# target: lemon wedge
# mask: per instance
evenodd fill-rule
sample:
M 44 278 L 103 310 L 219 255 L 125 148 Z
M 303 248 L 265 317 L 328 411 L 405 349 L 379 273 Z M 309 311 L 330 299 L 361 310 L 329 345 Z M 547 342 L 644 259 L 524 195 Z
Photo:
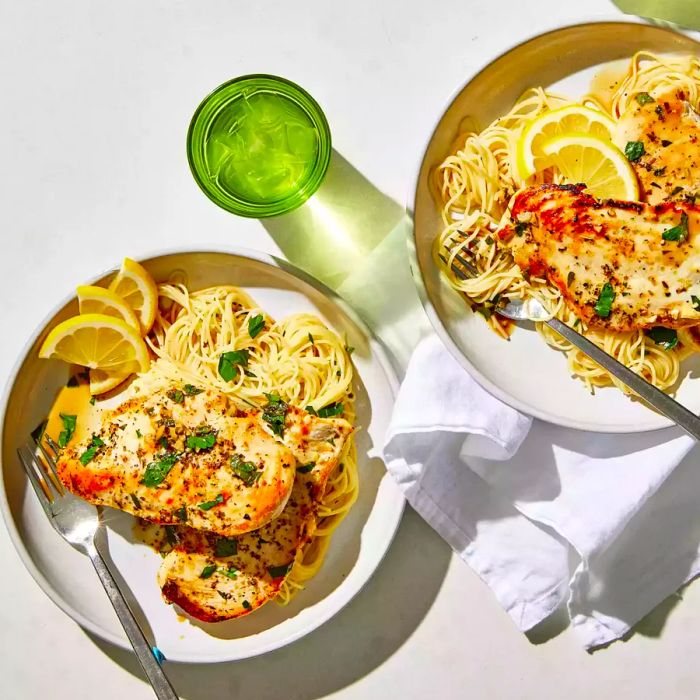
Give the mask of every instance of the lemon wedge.
M 147 335 L 154 322 L 156 313 L 158 293 L 155 282 L 143 266 L 131 259 L 125 258 L 119 272 L 109 286 L 109 290 L 122 298 L 135 312 L 139 320 L 142 335 Z
M 525 180 L 537 171 L 547 166 L 542 162 L 543 154 L 542 149 L 545 142 L 554 137 L 574 133 L 580 133 L 611 141 L 615 127 L 613 120 L 602 112 L 578 104 L 574 104 L 553 110 L 546 111 L 531 122 L 525 129 L 517 145 L 516 154 L 516 166 L 521 179 Z
M 147 346 L 137 330 L 122 319 L 107 315 L 90 313 L 72 317 L 64 321 L 51 330 L 39 351 L 40 358 L 57 358 L 73 364 L 81 365 L 91 369 L 91 392 L 95 394 L 102 393 L 117 385 L 132 373 L 147 370 L 149 365 L 149 356 Z M 93 370 L 95 378 L 93 387 Z
M 97 313 L 120 318 L 135 329 L 140 330 L 139 320 L 130 306 L 119 296 L 112 291 L 101 287 L 89 285 L 80 285 L 76 290 L 79 303 L 79 314 Z
M 596 137 L 584 134 L 568 134 L 549 139 L 542 144 L 542 152 L 549 164 L 557 168 L 569 183 L 584 183 L 588 192 L 599 198 L 610 198 L 631 201 L 638 200 L 639 196 L 637 177 L 628 160 L 622 152 L 610 142 Z

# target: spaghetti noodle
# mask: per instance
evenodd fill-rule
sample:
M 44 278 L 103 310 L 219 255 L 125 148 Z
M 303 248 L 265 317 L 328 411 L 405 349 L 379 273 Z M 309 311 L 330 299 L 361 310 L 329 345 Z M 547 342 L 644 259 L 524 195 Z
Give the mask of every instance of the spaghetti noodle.
M 538 87 L 525 93 L 508 113 L 498 118 L 479 133 L 470 132 L 459 136 L 451 153 L 436 170 L 433 185 L 441 209 L 443 228 L 435 242 L 434 257 L 450 285 L 462 294 L 474 309 L 482 313 L 495 331 L 507 338 L 507 325 L 493 311 L 499 299 L 536 297 L 552 315 L 575 327 L 607 352 L 661 389 L 669 389 L 679 378 L 681 361 L 693 351 L 693 343 L 683 343 L 683 334 L 679 333 L 680 343 L 670 351 L 660 348 L 640 330 L 621 333 L 586 327 L 564 303 L 559 290 L 542 278 L 525 279 L 506 246 L 495 235 L 508 217 L 509 204 L 514 194 L 524 186 L 561 181 L 553 168 L 539 172 L 522 182 L 515 164 L 517 143 L 527 125 L 544 112 L 576 102 Z M 625 72 L 612 88 L 610 95 L 588 94 L 579 103 L 605 112 L 618 120 L 635 94 L 645 92 L 652 96 L 662 94 L 672 89 L 682 90 L 693 108 L 700 104 L 700 59 L 694 57 L 660 56 L 640 51 L 631 60 Z M 543 323 L 537 323 L 536 328 L 548 344 L 566 354 L 570 371 L 590 387 L 614 385 L 627 390 L 619 381 Z M 461 280 L 451 271 L 455 256 L 466 248 L 481 274 L 471 279 Z

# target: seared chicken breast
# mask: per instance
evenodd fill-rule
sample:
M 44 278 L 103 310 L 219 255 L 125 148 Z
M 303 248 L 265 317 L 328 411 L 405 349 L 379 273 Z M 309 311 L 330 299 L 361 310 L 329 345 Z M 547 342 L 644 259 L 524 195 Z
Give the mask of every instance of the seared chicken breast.
M 626 111 L 619 120 L 614 139 L 619 148 L 624 151 L 629 144 L 641 144 L 644 149 L 636 148 L 642 155 L 633 154 L 631 161 L 639 180 L 644 199 L 652 205 L 673 199 L 691 199 L 694 203 L 696 195 L 700 197 L 700 116 L 690 105 L 682 91 L 674 91 L 654 98 L 646 93 L 641 93 L 631 100 Z
M 58 473 L 65 486 L 77 495 L 95 504 L 115 507 L 151 521 L 174 524 L 187 523 L 191 528 L 232 536 L 260 528 L 280 514 L 292 490 L 297 462 L 292 451 L 274 431 L 266 413 L 258 410 L 241 413 L 224 394 L 191 386 L 172 385 L 136 393 L 116 408 L 102 414 L 99 428 L 91 437 L 66 447 L 58 461 Z M 285 433 L 303 458 L 314 454 L 319 462 L 332 458 L 334 448 L 325 436 L 347 434 L 351 427 L 341 419 L 324 419 L 285 406 Z
M 601 201 L 586 193 L 583 185 L 543 185 L 524 190 L 516 195 L 512 205 L 511 222 L 499 232 L 499 239 L 508 240 L 515 260 L 525 275 L 546 278 L 560 290 L 568 306 L 588 325 L 623 331 L 661 326 L 679 328 L 700 323 L 700 207 L 688 202 L 668 202 L 656 205 L 612 200 Z
M 217 622 L 248 614 L 275 597 L 304 546 L 313 535 L 316 527 L 316 513 L 329 476 L 338 464 L 352 428 L 340 418 L 322 428 L 309 421 L 309 439 L 300 439 L 301 451 L 294 454 L 300 463 L 315 453 L 317 460 L 305 463 L 298 469 L 290 498 L 281 514 L 260 529 L 232 539 L 225 539 L 183 527 L 177 528 L 175 537 L 178 543 L 165 557 L 159 571 L 158 581 L 166 601 L 176 604 L 194 618 L 207 622 Z M 298 410 L 288 409 L 292 414 L 287 420 L 285 435 L 295 433 L 303 436 L 305 426 L 293 415 Z M 324 435 L 328 449 L 319 450 L 312 436 L 314 432 Z

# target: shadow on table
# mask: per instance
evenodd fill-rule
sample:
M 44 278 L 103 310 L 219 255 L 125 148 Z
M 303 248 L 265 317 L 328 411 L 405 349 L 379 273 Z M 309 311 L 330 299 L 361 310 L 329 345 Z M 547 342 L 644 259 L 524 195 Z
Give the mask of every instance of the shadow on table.
M 233 697 L 278 700 L 280 693 L 293 700 L 313 700 L 340 690 L 369 674 L 395 653 L 413 633 L 432 606 L 446 574 L 451 554 L 449 547 L 412 509 L 407 508 L 394 541 L 384 561 L 367 585 L 347 607 L 318 629 L 291 645 L 259 657 L 238 662 L 215 664 L 166 664 L 167 672 L 180 697 L 187 700 L 229 700 Z M 144 678 L 134 655 L 86 633 L 103 652 L 133 675 Z

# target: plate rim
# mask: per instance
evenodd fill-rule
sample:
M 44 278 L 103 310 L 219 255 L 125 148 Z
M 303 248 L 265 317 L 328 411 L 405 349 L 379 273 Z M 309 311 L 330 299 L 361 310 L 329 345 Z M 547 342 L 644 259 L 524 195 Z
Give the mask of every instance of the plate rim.
M 444 116 L 458 96 L 475 78 L 492 64 L 518 47 L 540 37 L 562 30 L 586 25 L 601 24 L 623 24 L 653 26 L 686 36 L 700 42 L 700 32 L 656 23 L 643 18 L 627 15 L 623 17 L 601 14 L 552 25 L 542 30 L 529 33 L 521 39 L 511 44 L 469 72 L 466 77 L 446 98 L 433 121 L 428 136 L 424 139 L 409 188 L 406 209 L 412 225 L 407 228 L 406 241 L 412 277 L 421 303 L 434 331 L 453 357 L 477 382 L 485 390 L 517 411 L 551 424 L 572 429 L 603 434 L 634 434 L 654 432 L 674 427 L 676 423 L 659 414 L 650 415 L 649 419 L 634 425 L 611 423 L 592 423 L 584 420 L 568 419 L 538 408 L 513 396 L 489 380 L 464 354 L 441 319 L 429 296 L 422 269 L 418 257 L 415 232 L 415 204 L 420 183 L 420 175 L 428 148 Z
M 152 258 L 181 254 L 212 253 L 236 256 L 274 267 L 306 283 L 323 294 L 359 327 L 373 344 L 372 352 L 378 356 L 395 400 L 400 382 L 392 355 L 380 338 L 376 335 L 349 303 L 321 281 L 281 257 L 241 246 L 230 247 L 203 244 L 196 247 L 184 245 L 156 249 L 140 253 L 136 261 L 146 261 Z M 394 521 L 386 541 L 377 550 L 374 563 L 368 576 L 340 596 L 337 605 L 311 621 L 304 628 L 263 645 L 250 653 L 231 655 L 222 654 L 209 657 L 168 657 L 169 663 L 223 663 L 257 657 L 288 645 L 309 634 L 330 620 L 351 602 L 375 574 L 390 548 L 402 519 L 406 501 L 402 492 L 396 486 L 396 499 L 398 504 L 393 515 Z M 36 566 L 12 517 L 3 479 L 0 483 L 0 512 L 12 543 L 23 565 L 46 596 L 64 613 L 85 630 L 121 649 L 132 651 L 127 638 L 113 633 L 90 620 L 66 601 Z M 38 337 L 55 314 L 74 298 L 74 293 L 68 293 L 45 314 L 22 346 L 3 386 L 0 407 L 0 445 L 3 444 L 5 419 L 9 406 L 10 393 L 26 356 Z M 119 266 L 112 266 L 88 278 L 90 284 L 117 270 Z M 378 489 L 391 477 L 387 470 L 379 482 Z M 0 472 L 2 464 L 0 454 Z

